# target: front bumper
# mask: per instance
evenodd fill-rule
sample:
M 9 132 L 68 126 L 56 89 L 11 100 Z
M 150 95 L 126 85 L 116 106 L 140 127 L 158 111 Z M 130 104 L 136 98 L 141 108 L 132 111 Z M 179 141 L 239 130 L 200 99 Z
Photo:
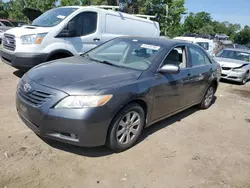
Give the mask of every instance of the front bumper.
M 73 109 L 54 109 L 53 107 L 58 101 L 67 96 L 67 94 L 63 92 L 44 87 L 35 83 L 32 83 L 32 88 L 36 88 L 38 86 L 40 90 L 48 92 L 53 93 L 53 97 L 48 100 L 40 106 L 34 106 L 32 105 L 20 95 L 19 91 L 21 88 L 17 90 L 16 97 L 16 105 L 17 111 L 20 117 L 25 124 L 34 132 L 42 137 L 48 138 L 62 142 L 80 146 L 89 147 L 100 146 L 105 144 L 108 128 L 111 122 L 112 118 L 112 112 L 110 108 L 104 106 L 97 108 Z
M 39 64 L 44 62 L 48 54 L 42 53 L 17 53 L 9 50 L 3 49 L 1 51 L 1 58 L 3 62 L 8 64 L 15 68 L 20 69 L 24 68 L 25 69 L 29 69 Z
M 243 80 L 245 73 L 246 72 L 236 72 L 231 70 L 229 71 L 222 70 L 221 74 L 221 78 L 224 79 L 230 80 L 232 81 L 241 82 Z

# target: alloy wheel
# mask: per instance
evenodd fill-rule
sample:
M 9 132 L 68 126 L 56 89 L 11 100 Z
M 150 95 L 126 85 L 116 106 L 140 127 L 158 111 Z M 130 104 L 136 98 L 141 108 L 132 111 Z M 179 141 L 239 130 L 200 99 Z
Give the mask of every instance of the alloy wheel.
M 117 127 L 116 133 L 116 137 L 118 142 L 123 145 L 126 144 L 130 143 L 136 136 L 139 132 L 140 128 L 141 119 L 140 115 L 136 112 L 134 111 L 130 111 L 132 112 L 129 112 L 124 116 L 123 117 L 120 121 Z
M 212 87 L 210 87 L 207 92 L 205 96 L 205 98 L 204 102 L 205 106 L 209 106 L 211 103 L 213 99 L 214 93 L 214 88 Z
M 243 84 L 246 84 L 248 80 L 249 76 L 249 73 L 246 73 L 242 81 Z

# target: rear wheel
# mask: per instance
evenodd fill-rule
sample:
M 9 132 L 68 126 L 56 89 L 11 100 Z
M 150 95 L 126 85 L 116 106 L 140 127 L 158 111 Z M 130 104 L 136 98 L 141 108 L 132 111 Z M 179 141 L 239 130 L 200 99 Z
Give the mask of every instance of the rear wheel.
M 215 92 L 215 88 L 214 85 L 211 85 L 206 92 L 206 93 L 202 101 L 199 106 L 201 109 L 205 109 L 209 108 L 212 104 L 214 97 Z
M 113 121 L 111 125 L 107 139 L 107 141 L 106 145 L 111 149 L 117 152 L 120 152 L 128 149 L 134 145 L 138 139 L 143 129 L 145 120 L 145 115 L 144 111 L 141 106 L 135 103 L 134 103 L 125 107 L 116 117 Z
M 244 85 L 246 84 L 249 78 L 249 72 L 246 72 L 242 80 L 241 84 Z

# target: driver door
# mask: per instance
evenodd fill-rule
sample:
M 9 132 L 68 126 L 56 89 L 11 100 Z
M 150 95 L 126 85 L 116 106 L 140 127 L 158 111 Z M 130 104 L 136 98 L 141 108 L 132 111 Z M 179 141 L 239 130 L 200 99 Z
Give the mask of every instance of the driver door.
M 165 59 L 161 67 L 167 64 L 172 64 L 180 66 L 180 71 L 178 74 L 160 73 L 155 74 L 156 85 L 157 84 L 154 88 L 154 103 L 152 117 L 155 120 L 161 118 L 177 111 L 188 106 L 189 86 L 190 82 L 189 78 L 190 74 L 190 70 L 189 63 L 187 57 L 187 50 L 186 46 L 178 46 L 173 49 Z
M 69 49 L 69 51 L 74 51 L 79 54 L 87 51 L 95 47 L 100 44 L 101 44 L 101 37 L 100 28 L 99 28 L 101 24 L 97 24 L 100 23 L 100 16 L 98 16 L 98 12 L 90 11 L 86 11 L 88 12 L 83 12 L 75 16 L 70 22 L 73 32 L 72 36 L 65 38 L 66 43 Z

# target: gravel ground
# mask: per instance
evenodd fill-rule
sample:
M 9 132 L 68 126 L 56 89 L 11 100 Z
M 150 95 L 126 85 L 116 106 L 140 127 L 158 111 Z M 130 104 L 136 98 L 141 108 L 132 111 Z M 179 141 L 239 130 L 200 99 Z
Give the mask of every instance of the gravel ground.
M 92 148 L 82 148 L 59 143 L 58 142 L 41 140 L 22 123 L 15 110 L 15 91 L 17 83 L 21 74 L 14 69 L 0 62 L 0 188 L 46 188 L 50 187 L 57 188 L 74 188 L 78 187 L 93 188 L 152 188 L 225 188 L 250 188 L 250 141 L 249 137 L 250 129 L 250 83 L 244 86 L 228 83 L 221 83 L 217 93 L 215 102 L 209 110 L 199 111 L 194 107 L 170 118 L 154 125 L 145 130 L 139 143 L 129 150 L 116 155 L 104 147 Z

